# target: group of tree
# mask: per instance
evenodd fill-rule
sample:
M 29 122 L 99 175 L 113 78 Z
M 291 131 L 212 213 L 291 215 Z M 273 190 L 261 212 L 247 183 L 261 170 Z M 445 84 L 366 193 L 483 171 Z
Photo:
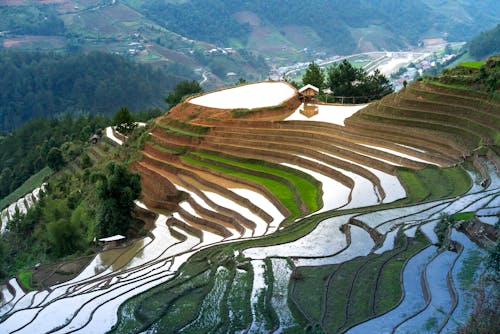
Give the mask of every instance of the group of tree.
M 353 67 L 345 58 L 342 62 L 333 64 L 326 69 L 326 73 L 320 66 L 313 62 L 308 67 L 302 79 L 304 85 L 309 84 L 313 85 L 320 89 L 320 94 L 324 95 L 324 91 L 327 87 L 330 90 L 333 97 L 347 97 L 344 102 L 354 102 L 359 103 L 381 98 L 393 91 L 392 85 L 388 79 L 376 69 L 372 74 L 368 74 L 364 69 Z
M 125 164 L 113 161 L 104 166 L 97 166 L 87 167 L 82 174 L 70 176 L 64 173 L 58 175 L 50 180 L 46 191 L 36 206 L 28 211 L 26 215 L 16 214 L 9 223 L 6 232 L 0 235 L 0 278 L 11 276 L 38 263 L 60 261 L 63 257 L 82 255 L 93 252 L 95 239 L 110 236 L 117 234 L 127 235 L 130 225 L 134 220 L 131 215 L 135 200 L 139 197 L 141 189 L 139 175 L 128 171 Z
M 106 116 L 91 115 L 74 118 L 69 115 L 59 119 L 37 119 L 29 121 L 10 133 L 0 133 L 0 198 L 4 197 L 13 191 L 32 175 L 38 172 L 46 166 L 50 167 L 55 171 L 59 170 L 67 163 L 74 160 L 83 150 L 89 139 L 94 134 L 100 134 L 105 127 L 112 125 L 120 125 L 125 128 L 120 130 L 126 134 L 135 127 L 135 122 L 143 122 L 163 114 L 161 109 L 154 109 L 132 113 L 126 108 L 120 108 L 116 113 L 113 120 Z
M 497 26 L 490 30 L 482 32 L 477 36 L 468 42 L 468 48 L 469 52 L 474 58 L 482 60 L 488 56 L 496 54 L 500 54 L 500 24 L 497 24 Z
M 194 94 L 200 93 L 203 91 L 200 85 L 197 81 L 191 80 L 193 81 L 183 81 L 176 85 L 175 87 L 168 95 L 165 99 L 165 102 L 171 107 L 177 105 L 181 100 L 187 96 Z
M 163 100 L 165 93 L 174 88 L 177 83 L 187 78 L 193 77 L 192 71 L 180 65 L 170 65 L 164 68 L 154 68 L 148 65 L 138 64 L 117 55 L 95 52 L 87 54 L 63 54 L 28 52 L 5 50 L 0 52 L 0 131 L 11 131 L 29 119 L 42 117 L 49 118 L 60 117 L 66 113 L 75 116 L 89 114 L 111 115 L 123 105 L 135 110 L 164 107 Z

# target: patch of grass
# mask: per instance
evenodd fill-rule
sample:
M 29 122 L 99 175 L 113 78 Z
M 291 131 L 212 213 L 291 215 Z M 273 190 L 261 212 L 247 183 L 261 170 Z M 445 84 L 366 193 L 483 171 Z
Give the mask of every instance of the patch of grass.
M 475 214 L 474 212 L 460 212 L 453 214 L 449 217 L 454 221 L 461 221 L 459 220 L 469 221 L 474 218 Z
M 343 264 L 332 279 L 331 286 L 326 297 L 328 301 L 327 302 L 328 307 L 324 325 L 328 328 L 335 332 L 342 327 L 345 321 L 345 312 L 348 301 L 348 292 L 353 281 L 355 273 L 362 264 L 366 262 L 366 257 L 359 257 L 349 262 Z
M 27 180 L 19 187 L 0 201 L 0 210 L 8 206 L 12 203 L 41 185 L 52 173 L 52 171 L 49 167 L 45 167 L 45 168 L 41 170 L 37 173 L 33 175 Z
M 471 187 L 471 181 L 468 175 L 463 168 L 459 167 L 440 168 L 434 167 L 430 167 L 417 171 L 405 168 L 398 168 L 398 174 L 407 192 L 408 201 L 412 203 L 427 200 L 433 200 L 460 195 L 466 192 Z
M 196 152 L 194 155 L 207 159 L 224 163 L 230 165 L 235 166 L 254 171 L 257 171 L 282 177 L 292 182 L 299 193 L 300 196 L 311 212 L 317 211 L 319 207 L 319 200 L 320 200 L 318 188 L 320 184 L 316 182 L 315 184 L 309 181 L 310 177 L 306 174 L 288 167 L 276 164 L 271 164 L 265 161 L 249 160 L 245 161 L 241 160 L 235 160 L 224 157 L 206 153 Z
M 413 170 L 408 169 L 404 168 L 398 168 L 398 174 L 400 179 L 405 187 L 407 193 L 407 197 L 410 202 L 417 202 L 425 200 L 430 194 L 429 190 L 426 187 L 420 179 Z
M 28 270 L 19 273 L 18 278 L 21 284 L 26 290 L 30 290 L 31 288 L 31 278 L 33 274 L 34 273 L 30 270 Z
M 417 232 L 416 238 L 408 240 L 410 243 L 407 249 L 389 261 L 384 267 L 380 277 L 375 304 L 375 312 L 379 314 L 383 313 L 395 306 L 399 301 L 402 295 L 402 289 L 400 280 L 400 276 L 406 261 L 412 257 L 426 246 L 428 245 L 428 241 L 423 236 L 420 232 Z
M 182 121 L 173 119 L 169 119 L 166 121 L 164 121 L 159 125 L 161 129 L 167 133 L 170 133 L 182 136 L 193 137 L 203 137 L 207 133 L 210 128 L 205 126 L 197 125 Z
M 241 108 L 233 109 L 231 112 L 232 117 L 237 118 L 245 117 L 254 114 L 266 111 L 269 111 L 278 110 L 285 107 L 285 105 L 281 104 L 279 105 L 261 108 L 247 109 L 249 108 Z
M 478 69 L 486 63 L 483 61 L 470 61 L 468 62 L 463 62 L 458 65 L 464 67 L 465 67 Z
M 268 178 L 257 176 L 227 168 L 222 167 L 203 161 L 198 160 L 190 156 L 184 156 L 182 159 L 187 162 L 195 165 L 199 165 L 230 175 L 255 182 L 262 185 L 275 195 L 278 200 L 290 210 L 292 219 L 300 215 L 300 211 L 297 205 L 293 191 L 284 184 Z

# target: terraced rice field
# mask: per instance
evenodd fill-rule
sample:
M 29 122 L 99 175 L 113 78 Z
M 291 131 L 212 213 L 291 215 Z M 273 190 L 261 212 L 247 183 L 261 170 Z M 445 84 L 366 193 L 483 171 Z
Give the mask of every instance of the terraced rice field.
M 434 230 L 443 213 L 476 212 L 480 220 L 495 215 L 500 204 L 500 180 L 492 162 L 473 154 L 478 145 L 498 143 L 499 104 L 479 96 L 461 94 L 421 82 L 358 111 L 326 106 L 318 120 L 296 117 L 300 102 L 295 92 L 287 84 L 268 83 L 244 86 L 189 99 L 154 122 L 139 158 L 130 167 L 142 175 L 142 198 L 138 205 L 159 213 L 151 234 L 131 247 L 114 249 L 99 254 L 77 278 L 42 291 L 23 292 L 14 279 L 2 291 L 0 332 L 90 333 L 110 331 L 118 333 L 211 332 L 298 332 L 317 329 L 329 333 L 345 332 L 362 333 L 369 327 L 404 333 L 409 328 L 424 332 L 453 329 L 471 313 L 468 292 L 481 268 L 471 266 L 471 259 L 485 253 L 461 231 L 450 229 L 444 241 L 453 248 L 443 249 L 435 245 L 441 240 Z M 473 182 L 460 165 L 467 157 L 479 171 Z M 124 142 L 111 129 L 106 133 L 116 145 Z M 234 108 L 248 109 L 243 116 L 234 117 Z M 487 178 L 487 188 L 475 185 Z M 209 116 L 203 114 L 203 105 L 210 110 Z M 190 111 L 191 122 L 182 111 Z M 273 90 L 289 92 L 282 96 Z M 265 103 L 253 105 L 246 100 Z M 229 100 L 244 104 L 227 104 Z

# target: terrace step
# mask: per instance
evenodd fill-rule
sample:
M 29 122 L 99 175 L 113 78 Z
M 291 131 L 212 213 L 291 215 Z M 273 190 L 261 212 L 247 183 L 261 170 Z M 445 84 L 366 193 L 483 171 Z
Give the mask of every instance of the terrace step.
M 328 150 L 333 153 L 351 160 L 360 162 L 370 160 L 369 164 L 373 167 L 383 171 L 390 172 L 394 170 L 393 166 L 371 157 L 374 157 L 398 163 L 410 168 L 421 168 L 425 165 L 410 159 L 368 147 L 352 140 L 346 140 L 335 134 L 334 136 L 334 131 L 327 128 L 315 127 L 301 127 L 296 126 L 292 129 L 246 129 L 216 128 L 210 132 L 210 135 L 215 135 L 227 138 L 241 139 L 251 139 L 264 141 L 296 144 L 320 150 Z M 395 151 L 399 151 L 425 159 L 429 159 L 429 155 L 394 144 L 389 145 L 385 144 L 383 146 L 388 146 Z M 366 144 L 374 145 L 373 141 L 365 140 Z
M 385 197 L 385 193 L 381 186 L 379 178 L 369 170 L 363 167 L 344 160 L 338 159 L 332 156 L 299 146 L 275 143 L 266 143 L 253 141 L 243 146 L 219 144 L 207 145 L 205 141 L 200 147 L 208 147 L 216 151 L 223 151 L 229 147 L 240 151 L 240 155 L 259 154 L 261 159 L 268 160 L 272 159 L 277 162 L 286 163 L 290 163 L 308 168 L 304 164 L 304 160 L 311 160 L 300 157 L 305 156 L 325 164 L 329 167 L 333 167 L 352 172 L 365 178 L 372 182 L 381 195 L 382 199 Z M 325 174 L 349 187 L 354 187 L 354 184 L 346 180 L 347 176 L 338 171 L 336 174 Z M 291 152 L 295 155 L 290 156 Z M 280 152 L 288 152 L 285 154 Z M 316 171 L 321 172 L 317 168 Z M 244 142 L 239 144 L 245 144 Z
M 177 174 L 178 177 L 183 178 L 187 177 L 188 178 L 195 181 L 200 187 L 200 189 L 207 189 L 213 192 L 230 199 L 243 207 L 247 208 L 268 223 L 272 221 L 274 218 L 244 197 L 238 195 L 225 187 L 221 186 L 220 183 L 215 182 L 216 178 L 206 175 L 201 172 L 197 172 L 187 169 L 182 169 L 170 164 L 163 163 L 145 154 L 142 159 L 155 166 L 159 170 L 166 169 L 167 172 Z

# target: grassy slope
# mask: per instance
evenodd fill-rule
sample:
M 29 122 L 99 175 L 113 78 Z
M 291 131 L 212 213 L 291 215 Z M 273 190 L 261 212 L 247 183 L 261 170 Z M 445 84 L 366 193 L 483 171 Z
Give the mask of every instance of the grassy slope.
M 7 196 L 0 200 L 0 209 L 4 208 L 12 203 L 41 185 L 52 173 L 52 171 L 49 167 L 45 167 L 44 169 L 33 175 L 27 180 L 19 187 Z

